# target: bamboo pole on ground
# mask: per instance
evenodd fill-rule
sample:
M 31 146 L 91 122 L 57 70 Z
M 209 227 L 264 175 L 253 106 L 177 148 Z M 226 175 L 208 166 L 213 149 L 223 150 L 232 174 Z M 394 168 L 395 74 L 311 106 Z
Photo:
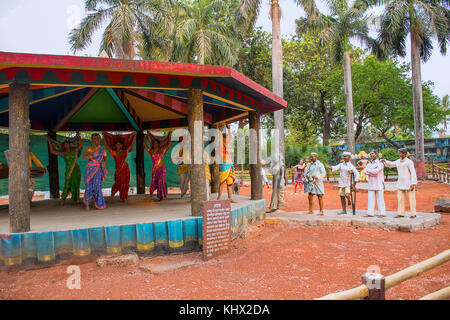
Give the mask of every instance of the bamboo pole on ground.
M 367 286 L 365 285 L 359 285 L 361 286 L 355 288 L 340 292 L 330 294 L 317 299 L 315 300 L 350 300 L 361 299 L 368 296 L 369 294 L 369 290 Z
M 450 248 L 437 255 L 433 257 L 419 263 L 415 265 L 409 267 L 394 274 L 386 277 L 386 290 L 387 290 L 407 280 L 417 276 L 438 266 L 449 261 L 450 261 Z
M 450 248 L 435 256 L 398 272 L 392 275 L 385 277 L 385 291 L 407 280 L 415 277 L 438 266 L 450 261 Z M 364 284 L 358 287 L 344 291 L 330 294 L 317 299 L 318 300 L 349 300 L 365 298 L 369 295 L 369 288 Z M 445 295 L 441 290 L 435 293 L 437 295 Z
M 450 299 L 450 286 L 446 287 L 437 291 L 424 296 L 418 300 L 446 300 Z

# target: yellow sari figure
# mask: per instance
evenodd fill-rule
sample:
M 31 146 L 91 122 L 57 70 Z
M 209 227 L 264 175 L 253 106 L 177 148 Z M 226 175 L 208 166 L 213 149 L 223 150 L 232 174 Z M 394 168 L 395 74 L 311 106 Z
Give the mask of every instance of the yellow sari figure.
M 223 141 L 222 146 L 222 157 L 223 161 L 219 166 L 219 175 L 220 183 L 218 197 L 217 199 L 220 200 L 222 192 L 223 186 L 225 183 L 227 186 L 228 200 L 229 198 L 232 203 L 236 202 L 232 198 L 232 186 L 235 180 L 235 175 L 232 162 L 230 152 L 231 154 L 231 148 L 227 147 L 229 142 L 231 144 L 231 134 L 228 135 L 228 138 L 224 133 L 222 136 Z M 228 130 L 230 128 L 227 126 Z

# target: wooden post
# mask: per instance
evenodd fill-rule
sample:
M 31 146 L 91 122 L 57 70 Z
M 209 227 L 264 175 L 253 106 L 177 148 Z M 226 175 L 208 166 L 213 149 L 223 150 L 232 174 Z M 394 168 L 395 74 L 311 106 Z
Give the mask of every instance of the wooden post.
M 206 179 L 203 155 L 204 146 L 203 139 L 204 114 L 203 107 L 203 101 L 202 90 L 198 89 L 189 89 L 187 94 L 188 98 L 188 126 L 191 139 L 191 154 L 190 175 L 191 197 L 191 214 L 194 216 L 199 216 L 203 215 L 203 203 L 206 199 Z
M 49 176 L 49 180 L 50 194 L 51 199 L 59 199 L 60 197 L 59 179 L 58 160 L 58 156 L 55 155 L 51 153 L 49 147 L 48 150 L 48 158 L 49 160 L 47 169 L 48 169 Z M 58 139 L 56 138 L 56 132 L 50 131 L 48 133 L 48 137 L 54 140 Z
M 383 275 L 376 273 L 365 273 L 362 277 L 362 283 L 367 286 L 368 290 L 369 293 L 367 297 L 363 298 L 365 300 L 385 300 L 385 278 Z
M 260 144 L 260 115 L 256 112 L 249 112 L 250 142 L 250 165 L 251 187 L 251 200 L 258 200 L 263 199 L 263 185 L 261 169 Z
M 219 164 L 217 163 L 212 163 L 211 166 L 211 175 L 212 179 L 211 188 L 211 193 L 218 193 L 219 191 L 220 182 L 219 173 Z M 216 149 L 218 150 L 213 150 L 211 156 L 211 160 L 213 161 L 215 154 L 216 151 L 219 152 L 219 148 Z M 217 125 L 213 125 L 212 128 L 215 129 L 219 130 L 219 126 Z M 219 135 L 216 139 L 220 139 Z M 219 132 L 220 136 L 221 132 Z
M 144 140 L 144 134 L 142 131 L 138 131 L 136 137 L 136 156 L 135 160 L 136 166 L 136 178 L 137 190 L 137 194 L 145 194 L 145 177 L 144 154 L 144 148 L 143 144 Z
M 10 228 L 10 233 L 26 232 L 30 231 L 30 201 L 28 192 L 30 171 L 29 166 L 29 137 L 30 131 L 29 108 L 29 85 L 27 84 L 13 82 L 9 86 L 9 155 L 8 159 L 9 171 L 9 177 L 8 184 Z

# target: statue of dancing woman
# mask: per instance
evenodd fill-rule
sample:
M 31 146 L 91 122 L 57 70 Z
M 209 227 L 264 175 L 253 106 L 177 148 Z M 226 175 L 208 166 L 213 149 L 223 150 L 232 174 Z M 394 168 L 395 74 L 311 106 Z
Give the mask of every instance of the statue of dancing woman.
M 115 181 L 111 191 L 111 196 L 107 203 L 111 203 L 115 194 L 119 191 L 120 200 L 124 202 L 128 199 L 129 184 L 130 178 L 130 173 L 129 166 L 126 160 L 129 153 L 133 151 L 136 133 L 119 135 L 113 135 L 103 131 L 104 143 L 105 147 L 110 153 L 114 159 L 116 168 L 114 177 Z
M 222 158 L 222 162 L 219 166 L 219 180 L 220 178 L 219 190 L 217 200 L 220 200 L 223 190 L 223 186 L 226 185 L 227 189 L 228 198 L 230 202 L 235 203 L 236 201 L 232 199 L 232 187 L 235 180 L 235 174 L 233 169 L 233 165 L 231 157 L 232 145 L 232 137 L 230 127 L 229 125 L 226 125 L 226 129 L 228 129 L 228 133 L 224 133 L 220 136 L 221 138 Z M 220 131 L 222 131 L 222 127 L 220 127 Z
M 77 161 L 80 156 L 84 144 L 78 132 L 77 131 L 76 137 L 67 139 L 62 143 L 47 137 L 49 148 L 51 154 L 63 157 L 65 162 L 65 181 L 63 191 L 61 197 L 61 205 L 64 205 L 69 193 L 71 196 L 71 200 L 77 204 L 80 202 L 80 190 L 81 172 L 79 167 Z
M 157 197 L 159 201 L 160 201 L 166 198 L 168 193 L 167 189 L 166 180 L 166 167 L 163 158 L 169 149 L 171 145 L 171 140 L 172 132 L 170 132 L 167 137 L 166 137 L 161 140 L 149 133 L 148 133 L 144 142 L 144 146 L 147 151 L 150 155 L 152 159 L 152 179 L 149 192 L 151 193 L 147 201 L 152 201 L 153 194 L 156 189 L 157 191 Z M 150 140 L 151 148 L 149 148 L 147 144 L 147 140 Z
M 101 138 L 98 133 L 94 133 L 91 137 L 93 144 L 90 148 L 89 146 L 84 153 L 82 158 L 89 160 L 86 166 L 84 180 L 86 187 L 83 201 L 86 210 L 89 210 L 89 205 L 93 199 L 96 210 L 106 209 L 106 204 L 102 192 L 102 183 L 106 177 L 107 172 L 106 168 L 107 162 L 107 152 L 100 146 Z

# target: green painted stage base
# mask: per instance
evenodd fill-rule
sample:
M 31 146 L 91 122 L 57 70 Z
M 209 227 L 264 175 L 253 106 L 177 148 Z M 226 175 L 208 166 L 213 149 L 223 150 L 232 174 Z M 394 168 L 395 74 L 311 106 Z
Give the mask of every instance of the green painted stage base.
M 66 259 L 104 254 L 113 255 L 131 251 L 140 254 L 157 254 L 175 252 L 189 252 L 201 250 L 202 242 L 202 217 L 195 217 L 184 220 L 179 220 L 160 222 L 114 226 L 108 226 L 84 229 L 61 231 L 33 233 L 0 234 L 0 268 L 18 267 L 28 265 L 50 265 Z M 265 200 L 256 200 L 243 207 L 231 211 L 232 237 L 236 236 L 245 225 L 258 221 L 265 221 Z

